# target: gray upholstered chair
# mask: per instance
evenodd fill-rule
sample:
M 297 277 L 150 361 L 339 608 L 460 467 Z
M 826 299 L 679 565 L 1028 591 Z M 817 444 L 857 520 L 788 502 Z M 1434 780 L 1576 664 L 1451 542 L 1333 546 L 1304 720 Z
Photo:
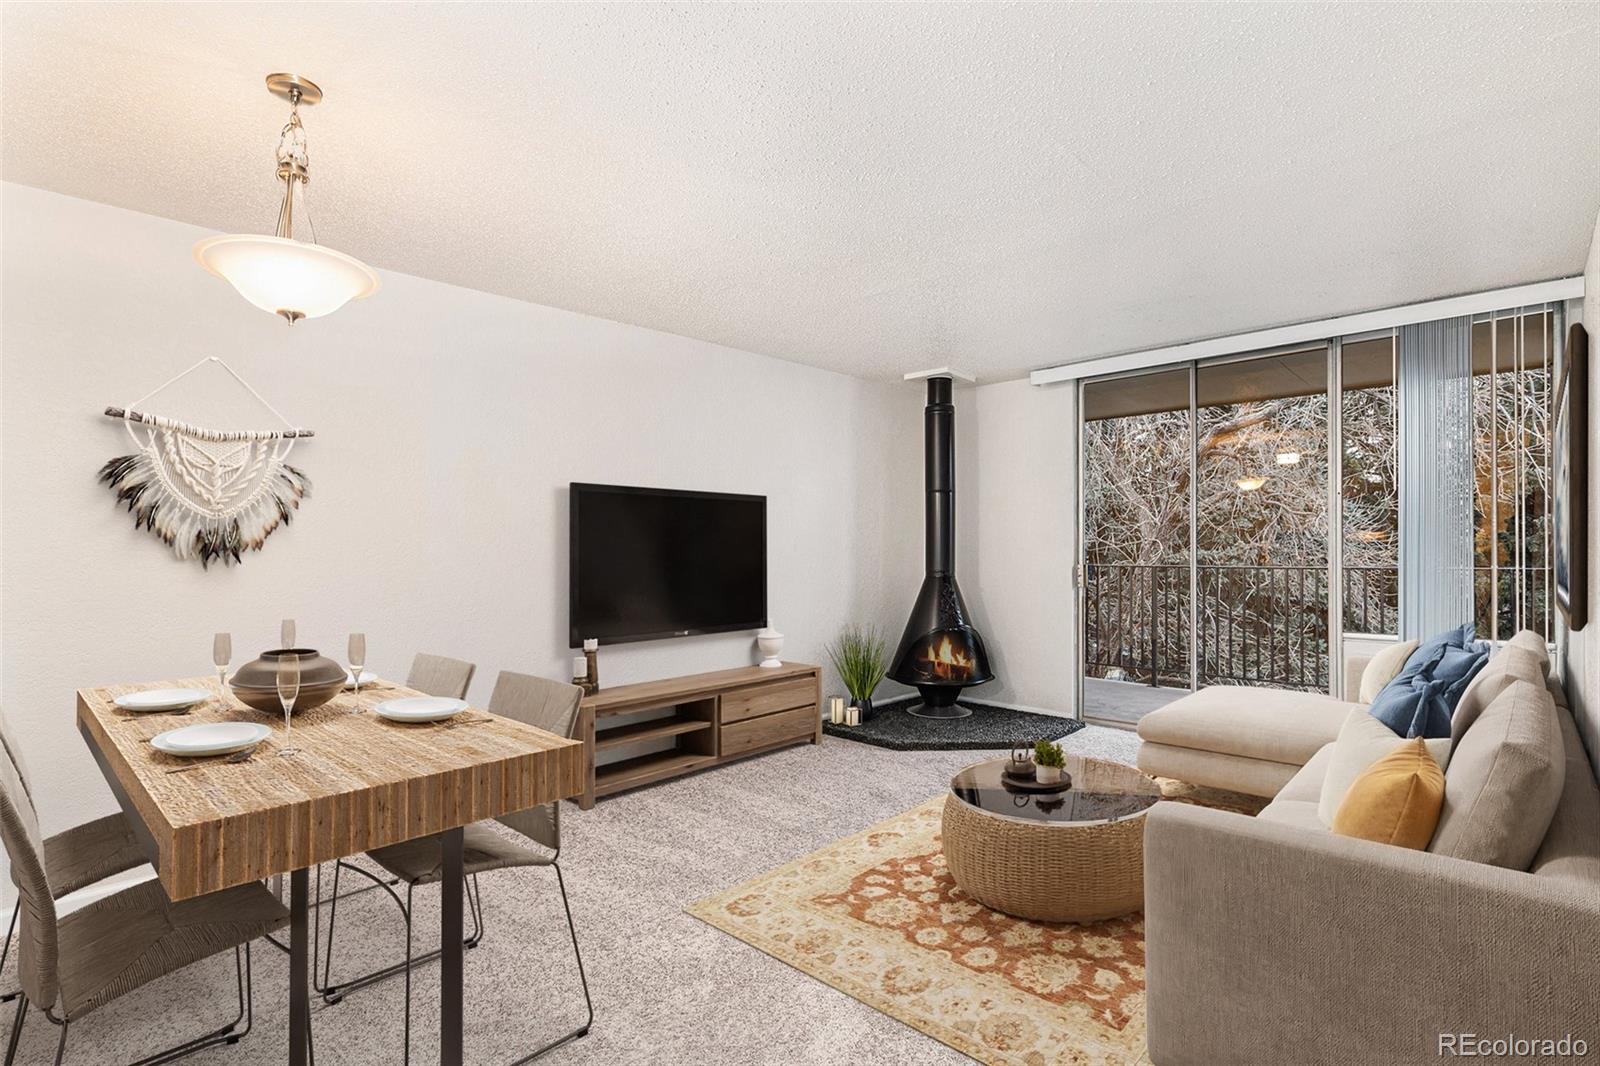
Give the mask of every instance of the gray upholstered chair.
M 114 875 L 148 864 L 148 857 L 135 839 L 123 815 L 119 813 L 93 820 L 44 839 L 42 851 L 44 867 L 55 901 Z M 31 790 L 6 732 L 0 727 L 0 744 L 4 758 L 26 796 L 31 799 Z M 20 895 L 11 917 L 0 954 L 0 971 L 9 956 L 21 905 Z M 0 1002 L 10 1002 L 22 993 L 19 988 L 0 995 Z
M 29 1003 L 40 1006 L 48 1020 L 61 1028 L 54 1062 L 62 1063 L 70 1024 L 109 1002 L 160 977 L 231 948 L 235 950 L 239 1008 L 237 1017 L 225 1026 L 140 1061 L 136 1066 L 154 1066 L 219 1043 L 235 1043 L 249 1031 L 252 1016 L 249 959 L 249 942 L 288 922 L 288 911 L 260 884 L 245 885 L 179 903 L 171 903 L 157 881 L 146 881 L 92 903 L 64 917 L 58 917 L 34 807 L 10 758 L 0 759 L 0 833 L 19 892 L 18 973 L 22 989 L 6 1055 L 6 1066 L 13 1066 Z
M 487 822 L 472 824 L 464 830 L 464 871 L 469 881 L 466 899 L 473 913 L 477 936 L 482 932 L 482 902 L 476 879 L 480 873 L 515 867 L 551 867 L 556 875 L 588 1014 L 582 1025 L 517 1060 L 514 1066 L 526 1063 L 552 1049 L 587 1034 L 593 1021 L 593 1007 L 559 862 L 560 843 L 560 804 L 552 803 L 502 816 L 496 820 L 524 839 L 514 839 Z M 336 1004 L 348 990 L 400 973 L 405 973 L 405 1057 L 409 1062 L 410 1000 L 410 969 L 414 962 L 426 961 L 437 953 L 413 961 L 411 953 L 412 896 L 417 886 L 439 881 L 443 863 L 440 837 L 426 836 L 369 852 L 368 858 L 407 886 L 405 902 L 392 889 L 388 889 L 406 918 L 407 950 L 405 961 L 351 981 L 331 985 L 325 971 L 326 1001 Z M 565 738 L 573 734 L 582 692 L 575 685 L 504 671 L 499 674 L 487 709 Z M 336 910 L 339 869 L 348 869 L 383 884 L 376 875 L 342 861 L 335 871 L 334 906 Z M 336 915 L 329 911 L 328 964 L 331 970 Z
M 475 672 L 475 664 L 447 657 L 418 652 L 414 658 L 406 683 L 407 687 L 435 696 L 463 699 Z

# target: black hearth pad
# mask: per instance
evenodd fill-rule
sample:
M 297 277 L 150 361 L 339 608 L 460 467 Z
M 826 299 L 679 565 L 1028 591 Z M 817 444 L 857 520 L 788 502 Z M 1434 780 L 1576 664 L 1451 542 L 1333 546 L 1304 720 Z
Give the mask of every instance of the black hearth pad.
M 1031 744 L 1040 739 L 1056 740 L 1081 729 L 1084 723 L 1075 719 L 962 701 L 960 705 L 973 710 L 970 716 L 957 719 L 926 719 L 911 715 L 908 710 L 917 700 L 896 703 L 880 708 L 872 721 L 853 727 L 824 722 L 824 730 L 828 735 L 894 750 L 1007 750 L 1019 743 Z

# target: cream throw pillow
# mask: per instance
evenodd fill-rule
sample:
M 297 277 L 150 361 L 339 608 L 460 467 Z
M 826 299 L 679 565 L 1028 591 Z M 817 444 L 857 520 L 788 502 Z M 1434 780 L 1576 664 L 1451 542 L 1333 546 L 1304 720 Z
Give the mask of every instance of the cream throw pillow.
M 1453 749 L 1444 805 L 1430 852 L 1516 870 L 1527 870 L 1542 845 L 1562 796 L 1568 765 L 1568 745 L 1554 700 L 1543 684 L 1516 680 L 1498 695 L 1461 736 Z
M 1419 646 L 1419 640 L 1408 640 L 1389 645 L 1373 656 L 1363 670 L 1357 702 L 1371 704 L 1384 687 L 1398 675 L 1412 654 Z
M 1397 735 L 1385 724 L 1372 716 L 1363 708 L 1356 708 L 1349 713 L 1334 743 L 1331 758 L 1322 783 L 1318 806 L 1318 815 L 1323 824 L 1332 827 L 1337 812 L 1351 786 L 1359 776 L 1376 762 L 1409 743 L 1407 739 Z M 1451 742 L 1448 737 L 1425 740 L 1426 749 L 1443 771 L 1448 762 Z

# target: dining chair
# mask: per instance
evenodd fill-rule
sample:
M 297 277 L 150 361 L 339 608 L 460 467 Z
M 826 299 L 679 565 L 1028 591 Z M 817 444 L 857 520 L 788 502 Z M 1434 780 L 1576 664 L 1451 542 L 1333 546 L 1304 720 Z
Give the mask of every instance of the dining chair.
M 464 699 L 475 672 L 475 664 L 447 657 L 418 652 L 414 658 L 406 683 L 407 687 L 435 696 Z
M 43 863 L 55 901 L 112 876 L 148 864 L 148 856 L 139 845 L 123 815 L 118 813 L 90 821 L 45 838 L 42 849 Z M 4 751 L 4 758 L 25 796 L 31 800 L 31 790 L 6 730 L 0 726 L 0 746 Z M 0 972 L 9 956 L 21 906 L 20 896 L 12 914 L 0 953 Z M 0 1002 L 9 1002 L 22 994 L 19 987 L 0 995 Z
M 482 928 L 482 898 L 476 882 L 480 873 L 517 867 L 551 867 L 555 872 L 588 1015 L 582 1025 L 516 1060 L 511 1066 L 519 1066 L 588 1033 L 595 1015 L 560 865 L 560 803 L 549 803 L 495 819 L 525 839 L 513 839 L 485 821 L 469 825 L 464 830 L 464 871 L 470 881 L 466 898 L 480 936 Z M 399 906 L 406 925 L 406 960 L 350 982 L 329 986 L 325 999 L 336 1004 L 347 990 L 404 972 L 406 979 L 404 1041 L 404 1062 L 409 1062 L 411 967 L 438 954 L 412 960 L 412 901 L 416 887 L 439 881 L 443 867 L 442 840 L 435 834 L 370 851 L 366 857 L 408 886 L 403 904 L 398 894 L 384 885 Z M 498 676 L 487 710 L 563 737 L 570 737 L 577 719 L 582 690 L 573 685 L 503 670 Z M 338 899 L 337 881 L 341 867 L 383 883 L 380 879 L 361 868 L 342 861 L 335 868 L 334 910 Z M 331 970 L 334 948 L 335 914 L 329 910 L 328 965 Z
M 475 664 L 453 658 L 425 653 L 416 653 L 406 683 L 407 687 L 434 696 L 464 699 L 476 669 Z M 322 867 L 318 866 L 316 875 L 315 914 L 320 928 L 320 910 L 328 901 L 322 894 Z M 474 906 L 473 911 L 475 926 L 473 934 L 462 941 L 467 947 L 475 947 L 481 937 L 481 929 L 478 925 L 479 910 Z M 314 958 L 312 969 L 312 985 L 319 994 L 331 994 L 324 978 L 322 984 L 318 985 L 317 964 Z M 344 893 L 345 898 L 373 890 L 378 884 L 371 884 Z M 268 938 L 275 946 L 287 953 L 289 947 L 274 938 Z M 389 885 L 399 884 L 398 880 L 390 878 Z M 314 934 L 314 940 L 320 940 L 320 931 Z M 435 957 L 439 952 L 433 951 L 426 958 Z M 356 872 L 367 874 L 357 866 Z M 335 881 L 334 893 L 339 892 Z
M 238 986 L 238 1015 L 225 1026 L 138 1061 L 134 1066 L 156 1066 L 220 1043 L 236 1043 L 249 1032 L 253 1016 L 249 945 L 252 940 L 288 922 L 289 912 L 260 884 L 248 884 L 178 903 L 170 902 L 158 881 L 146 881 L 94 902 L 63 917 L 58 916 L 34 806 L 10 757 L 0 760 L 0 834 L 19 893 L 18 974 L 22 987 L 6 1053 L 5 1066 L 13 1066 L 29 1004 L 39 1005 L 48 1020 L 59 1027 L 55 1066 L 63 1062 L 70 1025 L 98 1008 L 165 975 L 233 948 Z

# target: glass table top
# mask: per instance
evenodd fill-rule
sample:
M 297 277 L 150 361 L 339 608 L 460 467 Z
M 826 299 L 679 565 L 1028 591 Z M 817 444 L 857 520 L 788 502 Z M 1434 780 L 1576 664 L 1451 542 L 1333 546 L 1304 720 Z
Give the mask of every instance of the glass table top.
M 1159 784 L 1130 766 L 1071 755 L 1066 760 L 1065 772 L 1071 777 L 1071 786 L 1056 792 L 1036 792 L 1015 787 L 1002 775 L 1007 759 L 994 759 L 965 768 L 951 779 L 951 792 L 964 803 L 993 815 L 1054 824 L 1078 824 L 1117 821 L 1142 814 L 1161 799 Z

